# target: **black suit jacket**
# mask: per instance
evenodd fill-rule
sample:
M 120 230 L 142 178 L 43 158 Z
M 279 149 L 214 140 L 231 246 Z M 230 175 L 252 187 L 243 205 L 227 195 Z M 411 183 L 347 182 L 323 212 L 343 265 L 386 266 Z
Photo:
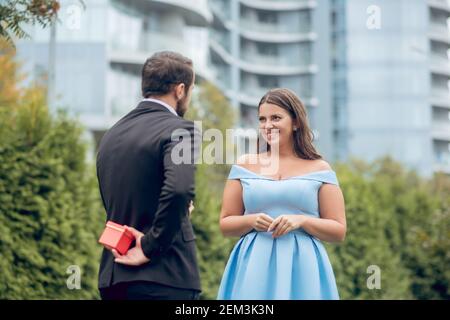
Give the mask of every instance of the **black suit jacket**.
M 133 227 L 145 234 L 141 242 L 144 253 L 151 261 L 139 267 L 116 264 L 110 250 L 103 249 L 99 273 L 99 288 L 104 288 L 122 282 L 127 282 L 140 280 L 149 281 L 180 288 L 200 290 L 200 284 L 196 253 L 195 238 L 188 214 L 189 203 L 194 197 L 194 175 L 195 171 L 194 156 L 198 156 L 198 151 L 200 135 L 193 123 L 175 115 L 162 105 L 156 102 L 142 101 L 138 106 L 107 131 L 100 142 L 97 159 L 97 173 L 100 191 L 108 220 Z M 179 165 L 171 155 L 173 150 L 176 155 L 191 157 Z

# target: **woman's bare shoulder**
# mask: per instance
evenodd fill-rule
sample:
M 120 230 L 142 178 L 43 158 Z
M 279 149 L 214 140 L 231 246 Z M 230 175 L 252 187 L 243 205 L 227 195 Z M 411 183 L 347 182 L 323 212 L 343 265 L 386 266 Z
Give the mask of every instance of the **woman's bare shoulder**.
M 316 165 L 318 170 L 333 170 L 330 164 L 326 161 L 322 159 L 317 159 L 319 160 L 313 160 L 317 163 L 314 164 Z

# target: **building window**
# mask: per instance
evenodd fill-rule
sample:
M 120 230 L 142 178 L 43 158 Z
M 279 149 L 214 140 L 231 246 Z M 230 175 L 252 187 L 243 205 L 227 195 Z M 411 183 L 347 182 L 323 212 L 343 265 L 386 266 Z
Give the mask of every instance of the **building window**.
M 337 14 L 335 10 L 333 10 L 331 14 L 331 22 L 332 26 L 336 27 L 337 25 Z
M 241 126 L 245 128 L 257 128 L 258 126 L 258 109 L 252 106 L 241 105 L 240 112 L 241 110 Z
M 259 76 L 258 79 L 258 83 L 260 87 L 265 88 L 275 88 L 279 87 L 279 82 L 277 77 L 273 76 Z
M 312 24 L 311 15 L 310 11 L 301 11 L 299 14 L 299 31 L 302 32 L 310 32 Z
M 268 11 L 258 11 L 257 15 L 258 19 L 259 22 L 267 24 L 276 24 L 278 21 L 277 16 L 275 13 Z
M 270 56 L 275 57 L 278 55 L 278 48 L 276 45 L 270 44 L 261 43 L 257 43 L 256 45 L 258 53 L 258 54 L 266 56 Z

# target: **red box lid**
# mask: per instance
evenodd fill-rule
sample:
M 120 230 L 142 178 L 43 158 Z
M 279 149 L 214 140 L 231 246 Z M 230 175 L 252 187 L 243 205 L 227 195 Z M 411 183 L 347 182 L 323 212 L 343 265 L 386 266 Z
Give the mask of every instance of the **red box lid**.
M 108 221 L 106 225 L 108 227 L 115 230 L 123 232 L 124 235 L 133 240 L 135 239 L 134 235 L 122 225 L 116 223 L 112 221 Z

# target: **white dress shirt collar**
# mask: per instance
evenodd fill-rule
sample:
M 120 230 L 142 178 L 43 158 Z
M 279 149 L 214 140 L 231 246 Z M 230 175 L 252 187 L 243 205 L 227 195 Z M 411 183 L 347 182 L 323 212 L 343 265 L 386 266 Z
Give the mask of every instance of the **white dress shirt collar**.
M 170 112 L 177 116 L 179 116 L 178 115 L 173 107 L 162 101 L 158 99 L 150 98 L 146 98 L 141 101 L 145 101 L 154 102 L 160 104 L 167 108 Z

